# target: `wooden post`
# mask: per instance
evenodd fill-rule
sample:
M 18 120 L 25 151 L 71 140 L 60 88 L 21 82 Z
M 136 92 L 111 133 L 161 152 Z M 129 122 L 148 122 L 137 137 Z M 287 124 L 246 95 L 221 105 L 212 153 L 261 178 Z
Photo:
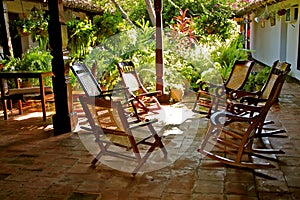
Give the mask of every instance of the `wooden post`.
M 65 67 L 63 58 L 62 45 L 62 39 L 61 34 L 62 36 L 61 25 L 62 21 L 61 21 L 63 13 L 63 10 L 59 10 L 62 8 L 62 0 L 52 0 L 48 1 L 49 13 L 50 17 L 49 24 L 49 41 L 51 48 L 51 53 L 53 57 L 52 62 L 52 70 L 54 75 L 53 80 L 53 89 L 54 93 L 56 114 L 53 115 L 53 120 L 54 132 L 56 135 L 66 133 L 71 131 L 71 121 L 69 113 L 69 102 L 68 95 L 68 78 L 65 73 Z
M 164 94 L 164 84 L 163 77 L 164 71 L 163 54 L 163 50 L 162 31 L 162 27 L 163 29 L 162 22 L 162 0 L 155 0 L 154 3 L 156 18 L 156 90 L 158 90 L 162 91 L 162 94 Z

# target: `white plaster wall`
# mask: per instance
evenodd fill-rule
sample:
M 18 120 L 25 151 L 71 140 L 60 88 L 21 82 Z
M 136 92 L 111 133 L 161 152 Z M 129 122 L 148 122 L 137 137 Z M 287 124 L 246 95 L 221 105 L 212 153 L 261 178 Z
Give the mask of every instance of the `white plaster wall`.
M 270 24 L 269 19 L 266 23 L 264 28 L 261 27 L 260 23 L 256 23 L 254 20 L 255 15 L 252 15 L 252 21 L 250 25 L 251 29 L 250 40 L 250 49 L 254 51 L 252 54 L 253 58 L 265 64 L 270 66 L 275 60 L 286 61 L 291 63 L 291 71 L 290 75 L 296 79 L 300 80 L 300 70 L 297 70 L 298 44 L 299 34 L 300 9 L 298 15 L 298 20 L 292 23 L 288 22 L 289 23 L 285 22 L 285 16 L 279 17 L 277 14 L 276 25 L 271 27 Z M 292 6 L 296 4 L 300 4 L 299 0 L 289 0 L 285 2 L 287 7 Z
M 298 70 L 297 69 L 297 61 L 298 51 L 299 25 L 299 19 L 297 22 L 293 23 L 288 23 L 287 26 L 287 46 L 286 44 L 287 49 L 286 54 L 286 58 L 287 62 L 291 63 L 292 67 L 292 69 L 290 75 L 300 80 L 300 71 Z
M 253 20 L 252 19 L 251 26 L 251 33 L 250 37 L 251 43 L 250 47 L 253 52 L 252 54 L 253 58 L 267 65 L 272 65 L 274 61 L 280 59 L 280 28 L 281 26 L 280 21 L 276 20 L 276 24 L 275 26 L 271 26 L 269 20 L 265 22 L 265 27 L 263 28 L 261 27 L 261 23 L 257 23 Z

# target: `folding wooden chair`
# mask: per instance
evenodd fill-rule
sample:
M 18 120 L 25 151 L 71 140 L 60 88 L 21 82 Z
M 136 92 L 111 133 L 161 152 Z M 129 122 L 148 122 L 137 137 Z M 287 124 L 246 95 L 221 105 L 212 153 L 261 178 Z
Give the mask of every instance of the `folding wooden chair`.
M 268 162 L 253 163 L 251 159 L 250 155 L 264 158 L 264 154 L 273 153 L 285 153 L 280 150 L 268 149 L 257 149 L 253 148 L 254 139 L 257 133 L 257 129 L 261 126 L 271 106 L 275 103 L 285 79 L 285 75 L 279 75 L 273 86 L 269 97 L 263 106 L 258 106 L 239 104 L 233 104 L 233 111 L 239 111 L 237 113 L 226 111 L 218 111 L 212 114 L 210 120 L 210 124 L 203 141 L 198 151 L 210 158 L 232 166 L 251 168 L 265 168 L 276 167 Z M 249 112 L 249 111 L 253 112 L 253 115 L 240 115 L 239 112 Z
M 71 67 L 71 69 L 74 74 L 82 87 L 83 90 L 86 96 L 91 97 L 96 97 L 110 99 L 108 100 L 116 99 L 120 101 L 124 100 L 124 110 L 126 105 L 127 107 L 127 112 L 128 116 L 132 115 L 136 115 L 136 117 L 140 118 L 134 105 L 132 101 L 127 101 L 126 97 L 126 92 L 127 88 L 116 88 L 113 90 L 107 90 L 103 91 L 100 87 L 94 76 L 91 71 L 85 64 L 77 62 L 75 62 Z M 119 94 L 122 92 L 123 96 Z M 87 128 L 85 127 L 81 127 L 85 129 Z M 81 96 L 83 95 L 78 95 Z
M 221 103 L 220 101 L 223 99 L 226 100 L 226 94 L 233 90 L 238 90 L 243 88 L 252 69 L 255 62 L 247 60 L 242 61 L 235 61 L 235 62 L 229 77 L 225 82 L 224 85 L 217 85 L 207 82 L 200 82 L 199 88 L 195 102 L 192 110 L 197 113 L 204 114 L 208 117 L 210 116 L 212 111 L 216 111 Z M 224 104 L 225 106 L 225 101 Z
M 104 91 L 102 90 L 101 89 L 97 81 L 90 70 L 85 64 L 77 62 L 75 62 L 71 67 L 71 69 L 73 73 L 76 77 L 83 89 L 85 94 L 90 97 L 103 97 L 105 96 L 111 98 L 113 90 Z
M 135 175 L 147 160 L 156 147 L 160 148 L 166 158 L 167 152 L 160 138 L 152 125 L 154 123 L 158 120 L 146 120 L 142 121 L 137 117 L 129 118 L 126 114 L 120 101 L 110 101 L 112 100 L 96 97 L 88 97 L 80 96 L 79 98 L 82 106 L 87 117 L 97 143 L 100 149 L 100 151 L 92 162 L 93 166 L 100 160 L 102 156 L 110 156 L 137 162 L 136 166 L 131 173 Z M 143 145 L 142 149 L 137 148 L 141 145 Z M 122 151 L 120 147 L 126 149 Z
M 159 102 L 156 97 L 157 96 L 161 94 L 161 91 L 157 91 L 151 92 L 147 91 L 145 87 L 143 85 L 138 75 L 135 67 L 132 61 L 126 61 L 128 62 L 123 62 L 116 63 L 116 64 L 118 68 L 124 87 L 128 88 L 129 99 L 130 98 L 134 98 L 137 102 L 138 108 L 143 108 L 141 109 L 145 112 L 162 109 L 161 108 L 161 106 Z M 152 105 L 155 104 L 154 106 Z
M 227 107 L 231 107 L 232 103 L 237 101 L 248 105 L 254 105 L 256 106 L 261 104 L 265 104 L 265 102 L 267 102 L 270 97 L 272 88 L 274 87 L 274 84 L 279 77 L 280 75 L 285 77 L 291 70 L 290 67 L 292 65 L 286 62 L 279 62 L 279 60 L 278 60 L 273 63 L 273 64 L 270 70 L 270 72 L 267 80 L 261 90 L 254 92 L 249 92 L 241 90 L 237 90 L 231 91 L 231 92 L 228 98 L 228 103 Z M 265 121 L 263 125 L 258 130 L 259 136 L 269 136 L 277 134 L 287 132 L 284 130 L 273 129 L 267 131 L 268 128 L 264 127 L 266 125 L 272 124 L 275 122 L 271 121 Z M 278 95 L 275 97 L 277 101 L 283 85 L 283 84 L 281 84 Z M 262 133 L 263 128 L 264 129 L 265 129 L 264 133 Z

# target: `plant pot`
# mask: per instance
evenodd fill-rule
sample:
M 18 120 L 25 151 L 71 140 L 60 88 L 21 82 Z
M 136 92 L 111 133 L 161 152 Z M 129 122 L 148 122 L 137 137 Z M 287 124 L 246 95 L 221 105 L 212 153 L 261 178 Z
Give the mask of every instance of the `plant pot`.
M 178 89 L 174 88 L 170 90 L 170 97 L 172 98 L 173 102 L 178 102 L 182 100 L 183 95 L 183 91 L 182 89 Z
M 162 104 L 169 104 L 170 96 L 168 94 L 165 94 L 161 95 L 157 97 L 158 101 Z

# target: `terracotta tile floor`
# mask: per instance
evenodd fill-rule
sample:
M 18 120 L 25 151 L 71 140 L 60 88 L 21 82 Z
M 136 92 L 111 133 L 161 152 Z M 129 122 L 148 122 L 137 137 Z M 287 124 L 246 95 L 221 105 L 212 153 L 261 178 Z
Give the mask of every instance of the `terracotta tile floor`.
M 86 200 L 99 199 L 103 200 L 126 199 L 159 199 L 163 200 L 218 199 L 234 200 L 239 199 L 247 200 L 265 199 L 300 199 L 300 147 L 299 120 L 296 116 L 300 116 L 300 88 L 298 83 L 288 80 L 284 86 L 279 103 L 273 106 L 269 114 L 269 118 L 275 120 L 277 126 L 287 129 L 286 137 L 281 138 L 277 137 L 269 138 L 270 145 L 275 148 L 281 148 L 286 154 L 276 155 L 278 168 L 265 170 L 248 170 L 228 167 L 206 158 L 200 155 L 197 150 L 206 127 L 206 120 L 202 118 L 196 126 L 193 120 L 188 120 L 176 131 L 194 132 L 194 135 L 183 136 L 179 134 L 170 139 L 169 153 L 176 158 L 168 165 L 157 170 L 140 173 L 134 178 L 129 173 L 116 170 L 101 164 L 94 168 L 90 167 L 90 161 L 94 158 L 86 147 L 80 135 L 87 133 L 82 130 L 57 136 L 53 136 L 52 119 L 53 110 L 49 106 L 47 122 L 43 122 L 41 113 L 38 108 L 32 109 L 30 106 L 22 116 L 10 114 L 9 120 L 4 121 L 2 115 L 0 121 L 0 199 L 51 199 Z M 181 152 L 180 156 L 176 157 L 177 152 Z

